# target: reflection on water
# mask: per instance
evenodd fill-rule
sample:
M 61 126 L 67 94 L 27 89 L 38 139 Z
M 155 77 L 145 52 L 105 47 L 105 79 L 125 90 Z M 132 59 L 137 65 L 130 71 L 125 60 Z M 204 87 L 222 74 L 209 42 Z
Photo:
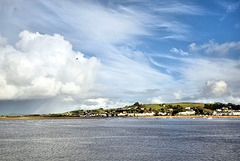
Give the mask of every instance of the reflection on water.
M 211 120 L 199 118 L 193 119 L 176 119 L 171 119 L 81 119 L 68 119 L 24 120 L 0 120 L 0 160 L 205 160 L 238 160 L 240 150 L 240 119 L 236 118 L 214 118 Z

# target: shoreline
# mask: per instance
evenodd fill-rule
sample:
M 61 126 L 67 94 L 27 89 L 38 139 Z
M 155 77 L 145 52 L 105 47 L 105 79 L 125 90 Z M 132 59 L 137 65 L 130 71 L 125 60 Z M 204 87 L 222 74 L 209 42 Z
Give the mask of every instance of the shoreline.
M 141 118 L 204 118 L 202 117 L 210 118 L 208 117 L 213 118 L 240 118 L 240 116 L 144 116 L 136 117 L 138 116 L 122 117 L 84 117 L 70 116 L 54 117 L 49 117 L 35 116 L 31 117 L 25 116 L 27 117 L 23 116 L 8 116 L 4 117 L 0 117 L 0 119 L 106 119 L 123 118 L 121 119 L 128 118 L 136 118 L 134 119 Z

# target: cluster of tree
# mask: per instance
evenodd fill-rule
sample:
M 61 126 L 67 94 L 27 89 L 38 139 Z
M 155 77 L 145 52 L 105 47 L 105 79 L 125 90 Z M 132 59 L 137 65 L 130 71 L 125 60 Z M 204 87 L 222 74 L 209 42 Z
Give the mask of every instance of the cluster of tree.
M 233 110 L 240 110 L 240 105 L 236 105 L 231 103 L 225 104 L 217 102 L 213 104 L 206 104 L 205 103 L 204 108 L 212 110 L 221 109 L 224 107 L 226 107 Z
M 175 115 L 180 112 L 186 112 L 186 109 L 183 107 L 179 105 L 171 107 L 173 108 L 172 115 Z

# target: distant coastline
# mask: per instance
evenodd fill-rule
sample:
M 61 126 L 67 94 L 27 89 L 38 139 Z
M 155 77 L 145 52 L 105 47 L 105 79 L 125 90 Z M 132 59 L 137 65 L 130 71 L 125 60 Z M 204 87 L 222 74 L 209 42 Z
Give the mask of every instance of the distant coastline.
M 121 119 L 128 118 L 135 118 L 133 119 L 142 118 L 158 118 L 162 119 L 167 118 L 240 118 L 240 116 L 143 116 L 135 117 L 137 116 L 129 117 L 84 117 L 70 116 L 54 117 L 50 117 L 34 116 L 30 116 L 32 117 L 26 116 L 6 116 L 4 117 L 0 117 L 0 119 L 112 119 L 123 118 Z
M 119 108 L 109 109 L 104 109 L 102 108 L 90 110 L 78 110 L 61 113 L 37 114 L 28 114 L 22 115 L 24 114 L 9 115 L 11 114 L 5 115 L 0 115 L 0 119 L 95 119 L 126 118 L 202 118 L 200 117 L 207 118 L 218 118 L 229 117 L 233 118 L 236 117 L 240 117 L 240 105 L 236 105 L 231 103 L 225 104 L 217 102 L 213 104 L 199 103 L 192 103 L 184 102 L 186 103 L 152 104 L 141 104 L 137 102 L 132 105 Z

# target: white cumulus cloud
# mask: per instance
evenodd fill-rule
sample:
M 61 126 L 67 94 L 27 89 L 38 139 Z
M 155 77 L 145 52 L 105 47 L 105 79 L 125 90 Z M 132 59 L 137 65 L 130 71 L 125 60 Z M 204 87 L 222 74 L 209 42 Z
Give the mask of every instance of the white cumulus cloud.
M 159 104 L 163 103 L 162 98 L 163 97 L 159 96 L 157 97 L 153 97 L 148 99 L 148 102 L 151 103 L 155 104 Z
M 236 97 L 231 96 L 227 97 L 226 101 L 227 103 L 231 103 L 240 104 L 240 97 Z
M 203 95 L 208 98 L 213 98 L 225 96 L 229 94 L 228 86 L 226 82 L 224 81 L 223 81 L 210 80 L 206 82 L 203 92 Z
M 39 33 L 33 33 L 25 30 L 18 35 L 20 39 L 14 47 L 6 43 L 0 43 L 0 50 L 1 54 L 0 59 L 0 100 L 11 99 L 25 99 L 48 98 L 64 95 L 80 95 L 86 91 L 93 87 L 96 73 L 101 63 L 96 57 L 85 58 L 83 54 L 80 52 L 73 51 L 72 45 L 61 36 L 57 34 L 53 35 L 43 35 Z
M 183 91 L 179 90 L 175 92 L 174 91 L 174 95 L 177 100 L 180 100 L 182 97 L 182 92 Z

